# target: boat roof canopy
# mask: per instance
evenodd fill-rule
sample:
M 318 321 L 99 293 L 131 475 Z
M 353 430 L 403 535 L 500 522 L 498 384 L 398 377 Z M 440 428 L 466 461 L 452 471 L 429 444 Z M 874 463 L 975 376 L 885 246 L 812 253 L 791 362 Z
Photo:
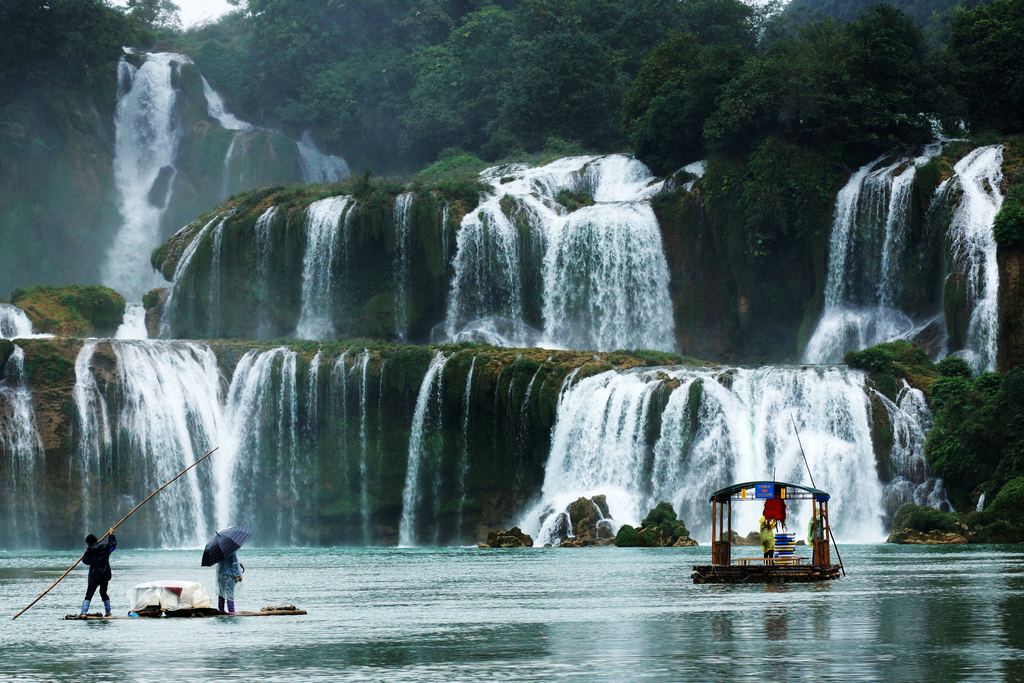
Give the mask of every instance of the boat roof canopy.
M 734 498 L 754 500 L 779 496 L 786 499 L 799 500 L 806 500 L 813 499 L 823 503 L 830 499 L 830 494 L 819 489 L 791 483 L 766 480 L 733 484 L 714 492 L 708 502 L 715 502 L 724 503 Z M 768 491 L 772 495 L 763 495 L 763 491 Z M 748 496 L 744 491 L 752 491 Z M 781 493 L 781 489 L 785 489 L 785 493 Z

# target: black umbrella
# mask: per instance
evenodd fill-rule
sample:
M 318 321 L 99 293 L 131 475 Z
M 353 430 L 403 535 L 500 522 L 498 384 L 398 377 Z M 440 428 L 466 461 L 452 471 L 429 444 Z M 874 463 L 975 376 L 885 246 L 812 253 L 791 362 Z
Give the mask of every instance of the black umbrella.
M 250 531 L 240 527 L 231 527 L 217 532 L 213 539 L 207 544 L 204 550 L 201 566 L 211 566 L 220 562 L 226 557 L 240 548 L 251 535 Z

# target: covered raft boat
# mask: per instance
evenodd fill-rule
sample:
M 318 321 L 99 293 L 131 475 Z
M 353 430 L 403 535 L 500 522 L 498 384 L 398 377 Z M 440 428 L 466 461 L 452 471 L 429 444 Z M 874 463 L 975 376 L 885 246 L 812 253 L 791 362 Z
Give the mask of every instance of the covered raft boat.
M 305 611 L 297 608 L 293 605 L 282 605 L 262 608 L 259 612 L 243 611 L 227 614 L 221 612 L 211 606 L 210 596 L 202 584 L 188 581 L 156 581 L 140 584 L 128 590 L 128 603 L 132 608 L 127 616 L 112 616 L 108 617 L 98 613 L 83 615 L 74 614 L 65 616 L 65 620 L 100 620 L 142 618 L 189 618 L 306 615 Z
M 710 497 L 712 508 L 712 559 L 710 565 L 693 566 L 692 581 L 697 584 L 716 583 L 761 583 L 825 581 L 839 578 L 841 565 L 832 564 L 829 539 L 828 510 L 829 493 L 817 489 L 784 482 L 760 481 L 732 485 L 715 492 Z M 819 523 L 813 524 L 808 542 L 812 549 L 811 558 L 788 554 L 776 557 L 732 557 L 732 507 L 733 501 L 764 501 L 766 510 L 781 510 L 784 518 L 786 501 L 811 501 L 812 519 L 820 519 Z

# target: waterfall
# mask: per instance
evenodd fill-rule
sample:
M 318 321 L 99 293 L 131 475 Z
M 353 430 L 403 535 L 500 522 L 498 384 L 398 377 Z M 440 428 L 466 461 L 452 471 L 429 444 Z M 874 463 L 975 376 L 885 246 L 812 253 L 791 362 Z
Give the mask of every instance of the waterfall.
M 554 225 L 544 261 L 544 295 L 545 345 L 603 349 L 643 348 L 670 350 L 674 348 L 672 306 L 668 291 L 669 273 L 662 249 L 659 225 L 652 209 L 645 203 L 611 203 L 582 208 Z
M 23 310 L 11 304 L 0 303 L 0 339 L 7 339 L 30 338 L 41 336 L 51 336 L 49 335 L 38 335 L 34 334 L 32 322 Z
M 219 320 L 221 316 L 221 285 L 220 276 L 222 265 L 222 252 L 225 221 L 220 221 L 214 229 L 211 244 L 211 251 L 210 274 L 208 292 L 207 315 L 214 320 Z
M 445 329 L 449 339 L 485 341 L 505 345 L 541 345 L 606 350 L 621 348 L 674 349 L 672 308 L 668 293 L 668 272 L 658 224 L 648 200 L 663 187 L 642 163 L 623 154 L 598 157 L 568 157 L 536 169 L 514 164 L 486 169 L 480 177 L 491 185 L 491 193 L 463 218 L 458 234 Z M 527 323 L 528 309 L 538 306 L 544 333 L 535 333 Z M 539 281 L 540 301 L 534 301 L 527 286 Z M 582 205 L 572 210 L 565 204 Z
M 95 339 L 85 343 L 75 359 L 75 384 L 73 392 L 78 437 L 75 447 L 81 479 L 82 519 L 84 528 L 93 529 L 102 524 L 97 513 L 105 510 L 93 510 L 94 500 L 103 498 L 93 489 L 112 468 L 103 468 L 113 442 L 109 409 L 92 373 L 91 365 L 98 343 Z
M 23 348 L 15 345 L 9 359 L 0 369 L 0 469 L 3 492 L 1 512 L 5 512 L 3 520 L 13 545 L 26 545 L 25 540 L 38 541 L 40 530 L 37 504 L 38 470 L 44 458 L 43 444 L 36 426 L 32 394 L 28 386 L 25 373 Z
M 175 67 L 189 61 L 187 57 L 172 53 L 150 53 L 137 69 L 129 66 L 123 57 L 118 71 L 119 93 L 115 117 L 114 179 L 120 198 L 121 225 L 110 248 L 101 281 L 132 300 L 140 300 L 144 292 L 159 285 L 159 279 L 149 263 L 149 255 L 160 243 L 160 222 L 173 186 L 173 177 L 168 180 L 162 197 L 151 196 L 162 175 L 172 170 L 182 132 L 176 117 L 176 92 L 172 84 Z
M 179 304 L 179 299 L 176 295 L 177 290 L 181 285 L 189 271 L 192 260 L 207 234 L 211 229 L 220 230 L 230 214 L 225 215 L 217 214 L 207 223 L 197 231 L 195 235 L 183 251 L 176 264 L 172 280 L 173 282 L 164 309 L 164 313 L 161 320 L 160 333 L 164 336 L 168 335 Z
M 425 441 L 429 426 L 429 414 L 433 396 L 441 393 L 441 376 L 449 356 L 438 352 L 431 361 L 420 385 L 411 426 L 399 532 L 399 545 L 408 547 L 416 544 L 417 511 L 421 504 L 421 473 L 424 457 L 429 448 Z
M 359 470 L 360 482 L 360 506 L 362 521 L 362 535 L 364 544 L 368 545 L 370 540 L 369 482 L 368 460 L 367 414 L 368 370 L 370 359 L 370 352 L 365 349 L 359 360 L 360 377 L 359 382 L 359 428 L 360 450 Z
M 467 481 L 470 465 L 469 434 L 473 380 L 477 356 L 473 356 L 467 376 L 463 397 L 463 410 L 461 426 L 461 436 L 458 469 L 457 491 L 458 499 L 458 514 L 456 528 L 456 542 L 461 543 L 464 536 L 464 510 L 467 498 Z
M 256 266 L 253 281 L 262 302 L 267 302 L 271 296 L 271 262 L 273 255 L 273 242 L 271 232 L 272 226 L 278 211 L 278 207 L 272 205 L 260 215 L 255 223 L 253 243 L 256 251 Z M 260 309 L 260 318 L 257 330 L 259 339 L 266 338 L 271 334 L 271 324 L 267 305 L 262 305 Z
M 830 238 L 824 312 L 804 352 L 804 361 L 814 363 L 841 362 L 846 352 L 915 333 L 918 327 L 912 317 L 898 308 L 903 278 L 903 264 L 911 222 L 912 189 L 917 169 L 941 151 L 941 145 L 935 144 L 927 146 L 921 156 L 914 158 L 899 158 L 883 165 L 882 158 L 876 159 L 857 170 L 837 195 Z
M 231 381 L 225 406 L 227 451 L 219 461 L 217 526 L 259 521 L 263 537 L 282 543 L 295 543 L 303 538 L 298 532 L 312 505 L 309 493 L 312 478 L 308 449 L 303 448 L 300 439 L 297 381 L 297 353 L 285 347 L 279 347 L 264 352 L 249 351 L 240 360 Z
M 208 347 L 188 343 L 119 341 L 111 343 L 117 366 L 118 400 L 116 413 L 105 408 L 112 416 L 117 467 L 131 467 L 131 493 L 136 498 L 163 483 L 215 445 L 222 432 L 219 373 L 215 356 Z M 155 500 L 157 528 L 151 531 L 162 545 L 201 545 L 212 528 L 210 500 L 201 481 L 209 478 L 209 472 L 193 470 L 174 487 L 170 487 Z M 90 492 L 103 483 L 88 478 L 85 485 Z M 90 414 L 80 414 L 80 421 L 97 419 L 96 410 Z M 96 425 L 89 430 L 99 433 L 104 426 Z M 94 349 L 83 348 L 80 355 L 93 353 Z M 92 456 L 82 455 L 83 463 Z M 75 391 L 88 392 L 87 386 Z
M 836 366 L 802 367 L 769 366 L 760 368 L 676 368 L 602 373 L 576 382 L 570 375 L 561 392 L 540 501 L 521 518 L 520 526 L 542 543 L 552 542 L 557 520 L 568 504 L 580 497 L 606 494 L 613 525 L 636 524 L 654 504 L 669 500 L 697 538 L 709 537 L 707 495 L 732 482 L 772 478 L 809 485 L 791 420 L 796 420 L 816 485 L 832 494 L 831 513 L 837 536 L 846 541 L 876 541 L 884 537 L 882 526 L 884 487 L 878 475 L 871 439 L 871 411 L 863 373 Z M 760 510 L 753 504 L 734 511 L 733 528 L 742 533 L 755 529 Z M 798 526 L 810 511 L 803 503 L 790 503 L 790 516 Z M 902 476 L 921 482 L 923 474 L 901 464 L 895 466 Z M 670 392 L 656 423 L 653 396 Z M 921 417 L 906 405 L 902 411 L 908 424 Z M 660 424 L 658 435 L 650 435 L 650 424 Z
M 334 271 L 342 215 L 354 205 L 349 196 L 338 196 L 319 200 L 310 204 L 306 211 L 306 241 L 303 262 L 301 310 L 295 336 L 304 339 L 328 339 L 334 334 L 332 312 L 335 280 Z
M 303 132 L 297 144 L 297 149 L 299 153 L 300 166 L 303 182 L 307 183 L 326 182 L 337 182 L 350 175 L 350 169 L 344 158 L 323 153 L 316 145 L 309 131 Z
M 408 300 L 409 256 L 411 233 L 411 222 L 412 218 L 411 209 L 414 196 L 412 192 L 404 192 L 395 198 L 393 214 L 395 233 L 395 333 L 399 340 L 406 340 L 408 332 Z
M 331 371 L 331 380 L 330 384 L 332 401 L 331 408 L 334 414 L 341 417 L 332 421 L 335 432 L 332 436 L 337 446 L 341 466 L 339 470 L 342 476 L 341 489 L 346 491 L 350 490 L 348 459 L 348 426 L 347 422 L 348 408 L 348 368 L 347 363 L 349 350 L 346 350 L 336 358 Z
M 952 275 L 965 282 L 970 316 L 964 355 L 977 371 L 994 370 L 996 365 L 998 337 L 998 294 L 999 278 L 996 243 L 993 232 L 994 220 L 1002 205 L 1003 197 L 1000 188 L 1002 181 L 1003 148 L 999 144 L 976 149 L 955 164 L 951 190 L 963 193 L 951 217 L 948 234 L 951 246 Z
M 909 503 L 937 508 L 951 508 L 942 481 L 930 474 L 924 450 L 926 436 L 932 425 L 932 416 L 923 393 L 903 380 L 895 402 L 872 389 L 873 396 L 885 407 L 893 435 L 889 461 L 892 471 L 892 479 L 885 485 L 883 498 L 886 511 L 890 517 L 904 504 Z
M 125 311 L 122 322 L 117 329 L 115 333 L 115 338 L 120 339 L 134 339 L 139 340 L 148 338 L 148 331 L 146 325 L 146 313 L 145 309 L 141 304 L 132 302 L 126 304 Z

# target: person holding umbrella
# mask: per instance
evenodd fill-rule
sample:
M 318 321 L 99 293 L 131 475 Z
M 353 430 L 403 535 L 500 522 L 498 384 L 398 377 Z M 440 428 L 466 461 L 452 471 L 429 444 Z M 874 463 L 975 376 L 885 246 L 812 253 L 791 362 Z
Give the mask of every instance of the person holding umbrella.
M 244 567 L 238 560 L 236 551 L 241 547 L 251 534 L 248 530 L 238 527 L 232 527 L 216 532 L 215 536 L 205 547 L 201 566 L 211 566 L 216 565 L 216 571 L 218 590 L 218 609 L 221 613 L 230 614 L 235 614 L 235 605 L 234 601 L 236 584 L 241 581 Z

